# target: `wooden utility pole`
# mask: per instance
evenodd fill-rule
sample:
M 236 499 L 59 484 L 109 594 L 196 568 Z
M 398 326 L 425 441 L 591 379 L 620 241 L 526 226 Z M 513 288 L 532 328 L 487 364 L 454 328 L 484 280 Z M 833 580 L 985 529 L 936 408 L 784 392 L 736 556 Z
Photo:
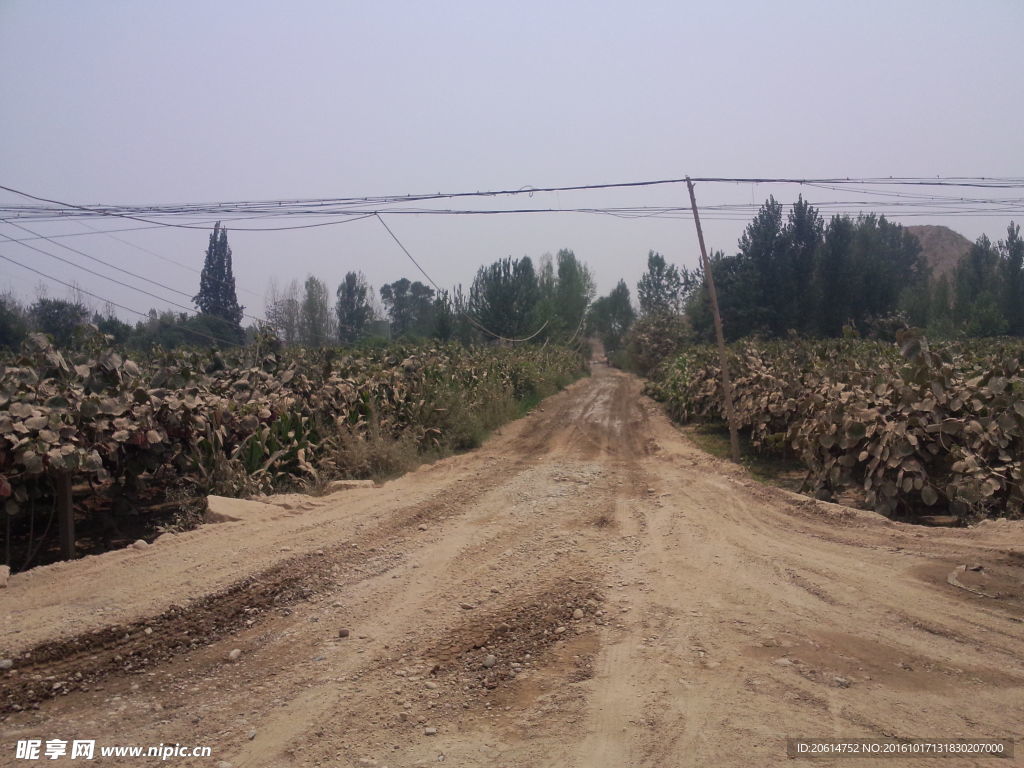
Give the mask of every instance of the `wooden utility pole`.
M 709 296 L 714 324 L 717 345 L 720 359 L 721 379 L 725 410 L 730 436 L 731 457 L 734 462 L 740 463 L 740 450 L 733 406 L 733 395 L 727 360 L 727 355 L 721 318 L 717 298 L 717 294 L 711 266 L 707 253 L 696 203 L 693 183 L 687 175 L 686 179 L 698 237 L 705 280 Z

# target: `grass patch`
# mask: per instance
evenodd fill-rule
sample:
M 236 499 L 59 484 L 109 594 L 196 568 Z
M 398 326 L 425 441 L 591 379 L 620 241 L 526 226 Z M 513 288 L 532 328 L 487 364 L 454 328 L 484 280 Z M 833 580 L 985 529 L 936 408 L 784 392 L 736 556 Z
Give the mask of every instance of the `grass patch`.
M 739 435 L 740 443 L 741 464 L 759 481 L 800 493 L 806 474 L 806 469 L 798 459 L 763 453 L 752 446 L 748 435 L 741 431 Z M 731 453 L 728 426 L 723 422 L 683 424 L 680 428 L 699 448 L 719 458 L 729 459 Z

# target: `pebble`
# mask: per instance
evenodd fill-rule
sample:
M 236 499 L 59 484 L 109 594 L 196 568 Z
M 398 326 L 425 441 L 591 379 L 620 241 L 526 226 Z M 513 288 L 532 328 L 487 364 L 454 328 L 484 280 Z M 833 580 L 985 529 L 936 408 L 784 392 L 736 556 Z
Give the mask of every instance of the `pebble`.
M 13 668 L 13 660 L 9 658 L 0 659 L 0 670 L 7 670 Z
M 254 740 L 257 734 L 256 730 L 250 730 L 247 736 L 248 740 L 252 741 L 253 740 Z
M 494 667 L 496 663 L 497 659 L 494 655 L 487 655 L 483 661 L 483 667 L 488 669 Z
M 418 526 L 418 530 L 423 531 L 427 531 L 428 529 L 426 525 L 425 524 L 421 524 Z
M 130 546 L 137 550 L 141 550 L 148 549 L 149 545 L 145 540 L 140 539 L 133 542 Z
M 427 681 L 424 686 L 428 689 L 433 690 L 438 688 L 438 684 L 435 682 L 431 681 Z
M 582 619 L 585 615 L 583 610 L 577 607 L 573 612 L 573 619 Z
M 338 630 L 338 638 L 348 638 L 350 635 L 350 630 L 346 628 L 342 628 Z
M 775 659 L 774 664 L 781 666 L 792 666 L 793 662 L 789 659 L 785 657 L 780 657 L 782 658 Z
M 150 635 L 153 633 L 153 629 L 149 627 L 146 627 L 143 634 Z
M 434 727 L 428 727 L 424 729 L 424 735 L 431 736 L 437 734 L 437 729 Z
M 555 634 L 561 634 L 565 632 L 567 627 L 561 626 L 557 627 L 554 631 Z
M 233 764 L 227 761 L 219 761 L 217 764 L 217 768 L 233 768 Z
M 473 610 L 476 606 L 472 604 L 464 602 L 460 602 L 459 607 L 465 610 Z
M 241 649 L 235 648 L 228 653 L 227 657 L 229 661 L 236 662 L 240 657 L 242 653 Z
M 6 565 L 2 565 L 0 568 L 0 588 L 7 588 L 10 574 L 10 567 Z

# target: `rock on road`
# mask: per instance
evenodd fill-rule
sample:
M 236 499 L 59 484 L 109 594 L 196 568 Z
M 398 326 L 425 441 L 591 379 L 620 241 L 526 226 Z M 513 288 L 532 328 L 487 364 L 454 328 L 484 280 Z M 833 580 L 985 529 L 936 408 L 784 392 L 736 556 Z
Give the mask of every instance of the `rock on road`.
M 0 595 L 0 658 L 12 658 L 14 669 L 0 672 L 0 765 L 15 765 L 14 742 L 26 738 L 96 739 L 100 745 L 210 745 L 213 758 L 172 758 L 173 765 L 292 766 L 553 766 L 576 768 L 787 765 L 785 738 L 1024 738 L 1024 531 L 1020 523 L 992 522 L 969 529 L 923 529 L 765 487 L 739 469 L 697 450 L 646 397 L 637 378 L 598 366 L 593 376 L 556 395 L 470 453 L 445 459 L 376 488 L 357 488 L 317 498 L 289 496 L 242 504 L 222 522 L 132 549 L 15 574 Z M 941 765 L 988 765 L 992 761 L 951 757 Z

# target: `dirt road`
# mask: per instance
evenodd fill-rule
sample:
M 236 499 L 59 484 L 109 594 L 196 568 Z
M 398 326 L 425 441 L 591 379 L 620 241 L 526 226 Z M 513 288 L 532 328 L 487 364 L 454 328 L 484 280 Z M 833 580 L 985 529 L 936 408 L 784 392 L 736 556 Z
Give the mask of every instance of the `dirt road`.
M 761 486 L 742 471 L 698 451 L 669 423 L 635 378 L 601 367 L 471 453 L 445 460 L 374 489 L 248 505 L 240 521 L 214 524 L 154 544 L 16 575 L 0 597 L 0 658 L 13 658 L 14 670 L 0 673 L 0 765 L 30 765 L 14 758 L 14 741 L 31 738 L 94 739 L 101 745 L 210 745 L 213 758 L 169 760 L 167 765 L 300 766 L 561 766 L 576 767 L 765 766 L 787 764 L 785 737 L 1024 737 L 1024 527 L 998 521 L 966 530 L 918 528 Z M 156 764 L 156 759 L 103 759 L 99 764 Z M 949 758 L 940 765 L 991 765 L 994 761 Z M 873 764 L 917 765 L 925 760 L 882 760 Z

